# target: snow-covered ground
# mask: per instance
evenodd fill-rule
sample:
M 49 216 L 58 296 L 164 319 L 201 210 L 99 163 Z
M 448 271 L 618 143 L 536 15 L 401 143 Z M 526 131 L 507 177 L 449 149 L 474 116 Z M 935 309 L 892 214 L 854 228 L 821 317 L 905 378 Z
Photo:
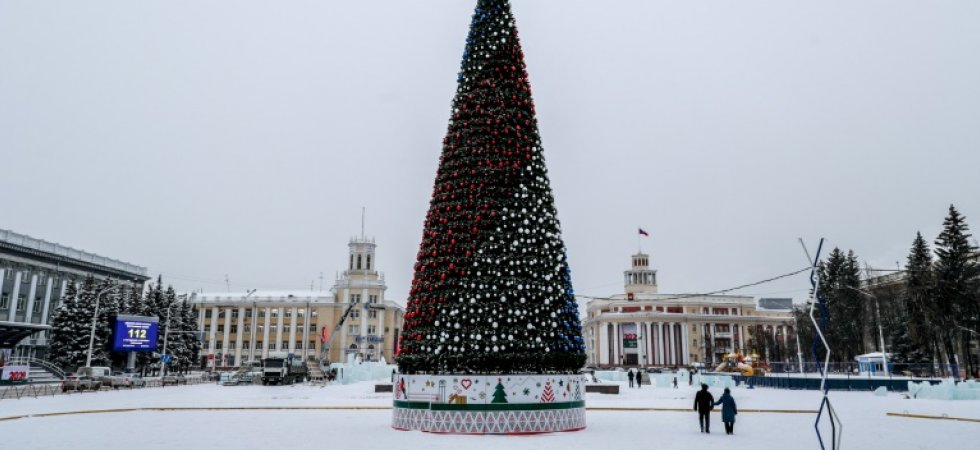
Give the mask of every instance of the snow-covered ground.
M 699 446 L 765 449 L 818 448 L 813 429 L 814 413 L 755 413 L 748 410 L 814 410 L 820 402 L 819 392 L 737 388 L 732 392 L 740 408 L 734 436 L 725 436 L 719 415 L 713 415 L 712 435 L 699 434 L 696 414 L 688 411 L 692 406 L 695 389 L 685 385 L 678 389 L 661 388 L 623 389 L 620 395 L 587 394 L 588 419 L 588 429 L 577 432 L 529 436 L 457 436 L 391 430 L 390 411 L 382 409 L 326 409 L 359 406 L 381 408 L 390 406 L 390 394 L 374 394 L 372 383 L 321 387 L 299 385 L 278 387 L 202 385 L 67 395 L 0 401 L 0 417 L 101 409 L 243 407 L 274 408 L 302 407 L 323 409 L 175 410 L 75 414 L 0 420 L 0 441 L 5 449 L 95 449 L 136 447 L 142 450 L 185 448 L 231 449 L 340 447 L 344 448 L 461 449 L 641 448 L 684 449 Z M 899 449 L 972 448 L 980 438 L 980 423 L 887 417 L 887 412 L 935 415 L 980 419 L 980 401 L 908 400 L 897 394 L 878 397 L 869 392 L 832 392 L 832 400 L 844 424 L 844 448 Z M 686 411 L 609 410 L 603 408 L 678 408 Z

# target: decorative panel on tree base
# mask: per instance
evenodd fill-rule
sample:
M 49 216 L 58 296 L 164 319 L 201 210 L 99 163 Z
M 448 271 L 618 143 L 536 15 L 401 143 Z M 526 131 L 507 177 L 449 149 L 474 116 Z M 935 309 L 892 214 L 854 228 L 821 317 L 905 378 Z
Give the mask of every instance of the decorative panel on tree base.
M 577 375 L 399 375 L 395 383 L 392 427 L 401 430 L 417 430 L 441 433 L 490 434 L 539 433 L 580 430 L 586 427 L 583 378 Z

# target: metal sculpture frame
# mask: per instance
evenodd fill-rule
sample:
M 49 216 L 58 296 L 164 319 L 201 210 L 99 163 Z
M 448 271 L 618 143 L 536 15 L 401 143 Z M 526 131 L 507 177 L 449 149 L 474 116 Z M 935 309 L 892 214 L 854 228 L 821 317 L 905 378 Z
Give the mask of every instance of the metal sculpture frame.
M 841 446 L 841 440 L 843 432 L 843 425 L 829 398 L 829 387 L 827 383 L 828 374 L 826 369 L 829 365 L 831 354 L 831 349 L 824 334 L 829 318 L 826 303 L 819 289 L 818 275 L 817 271 L 820 261 L 820 256 L 824 242 L 821 237 L 814 257 L 811 261 L 810 283 L 811 287 L 809 316 L 813 324 L 826 353 L 822 366 L 818 354 L 818 342 L 814 340 L 811 350 L 821 376 L 821 384 L 820 388 L 823 394 L 819 409 L 814 423 L 814 427 L 821 449 L 826 450 L 826 446 L 819 428 L 820 421 L 825 411 L 831 427 L 831 437 L 830 442 L 832 450 L 839 450 Z M 815 316 L 815 309 L 819 307 L 821 317 L 819 323 Z M 810 259 L 808 251 L 806 258 Z

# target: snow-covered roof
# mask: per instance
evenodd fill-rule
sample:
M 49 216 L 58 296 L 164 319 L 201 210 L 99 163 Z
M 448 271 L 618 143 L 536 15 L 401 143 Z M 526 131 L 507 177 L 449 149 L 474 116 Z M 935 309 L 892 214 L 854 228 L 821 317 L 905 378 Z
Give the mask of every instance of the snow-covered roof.
M 327 291 L 314 291 L 294 290 L 290 291 L 264 290 L 258 290 L 250 294 L 247 292 L 221 292 L 199 293 L 191 293 L 189 297 L 192 303 L 237 302 L 244 302 L 248 303 L 262 301 L 264 302 L 271 301 L 294 302 L 329 303 L 335 302 L 333 294 Z
M 86 263 L 98 265 L 125 272 L 147 277 L 148 273 L 147 268 L 126 262 L 102 256 L 82 250 L 79 250 L 59 244 L 42 240 L 8 230 L 0 229 L 0 242 L 79 261 Z

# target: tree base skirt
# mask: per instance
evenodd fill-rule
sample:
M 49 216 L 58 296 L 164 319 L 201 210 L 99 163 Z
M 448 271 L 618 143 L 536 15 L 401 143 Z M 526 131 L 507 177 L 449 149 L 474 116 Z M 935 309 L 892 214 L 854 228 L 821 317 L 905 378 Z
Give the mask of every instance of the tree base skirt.
M 466 434 L 531 434 L 581 430 L 586 427 L 584 393 L 584 379 L 579 375 L 465 375 L 443 374 L 439 375 L 398 375 L 394 384 L 395 389 L 393 406 L 392 427 L 399 430 L 414 430 L 437 433 Z

